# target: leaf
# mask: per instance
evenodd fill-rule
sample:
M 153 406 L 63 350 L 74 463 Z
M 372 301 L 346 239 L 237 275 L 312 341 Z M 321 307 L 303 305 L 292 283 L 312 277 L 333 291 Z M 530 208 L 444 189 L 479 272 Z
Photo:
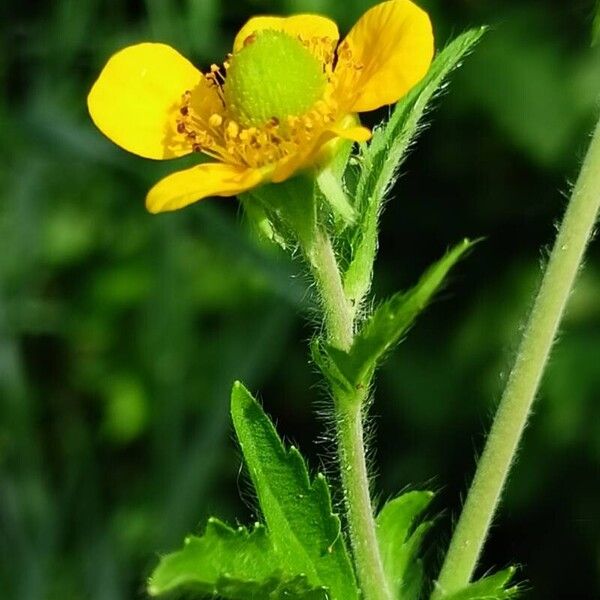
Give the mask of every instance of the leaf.
M 519 593 L 520 589 L 518 585 L 507 587 L 508 584 L 513 577 L 516 571 L 515 567 L 511 567 L 493 575 L 489 576 L 469 585 L 461 590 L 452 594 L 443 596 L 443 600 L 507 600 L 511 598 L 515 598 Z
M 328 590 L 331 600 L 355 600 L 359 598 L 355 577 L 342 536 L 339 518 L 332 513 L 330 493 L 324 476 L 320 473 L 311 481 L 304 461 L 297 449 L 284 447 L 272 423 L 259 405 L 241 383 L 237 382 L 232 389 L 231 408 L 234 425 L 274 548 L 287 572 L 305 574 L 308 582 L 315 587 L 323 586 Z
M 191 591 L 204 597 L 217 595 L 230 600 L 268 599 L 291 598 L 298 600 L 327 600 L 325 590 L 308 586 L 306 577 L 287 573 L 274 549 L 264 526 L 257 524 L 251 532 L 244 528 L 233 529 L 214 518 L 209 520 L 205 533 L 202 537 L 192 536 L 188 537 L 182 550 L 163 557 L 153 573 L 149 583 L 149 593 L 154 596 L 174 591 L 181 593 Z
M 359 308 L 370 287 L 373 264 L 377 249 L 379 216 L 385 196 L 393 184 L 399 167 L 419 130 L 419 124 L 430 101 L 441 88 L 447 76 L 460 65 L 461 61 L 474 47 L 485 32 L 485 27 L 467 31 L 454 40 L 436 57 L 424 79 L 406 96 L 398 102 L 387 124 L 376 129 L 369 145 L 364 147 L 359 160 L 361 167 L 355 195 L 355 206 L 359 212 L 359 219 L 351 244 L 351 257 L 344 278 L 344 286 L 348 297 Z
M 342 372 L 331 355 L 331 347 L 325 344 L 319 338 L 315 338 L 311 341 L 310 348 L 312 360 L 322 373 L 330 384 L 332 389 L 335 390 L 335 396 L 341 400 L 347 394 L 352 398 L 354 395 L 354 388 L 348 380 L 347 376 Z
M 465 239 L 425 272 L 416 286 L 406 293 L 402 292 L 396 294 L 379 306 L 367 321 L 356 337 L 350 349 L 346 352 L 328 345 L 324 348 L 331 364 L 326 366 L 327 373 L 337 373 L 337 380 L 342 375 L 350 387 L 354 388 L 368 385 L 374 370 L 384 355 L 398 342 L 439 289 L 449 271 L 458 261 L 476 242 Z M 317 364 L 324 364 L 325 360 L 321 357 Z
M 184 548 L 161 559 L 149 582 L 149 593 L 154 596 L 170 592 L 192 592 L 203 597 L 216 595 L 231 600 L 358 600 L 359 594 L 352 566 L 343 541 L 339 519 L 332 512 L 330 494 L 324 477 L 319 475 L 311 481 L 303 459 L 295 448 L 285 449 L 272 423 L 259 405 L 239 382 L 233 386 L 231 411 L 237 435 L 260 502 L 266 525 L 258 524 L 250 531 L 242 527 L 233 529 L 214 518 L 210 519 L 204 535 L 187 537 Z
M 430 503 L 434 493 L 426 491 L 411 491 L 387 503 L 379 513 L 376 520 L 377 528 L 377 535 L 385 573 L 394 596 L 398 600 L 419 600 L 423 582 L 423 569 L 419 554 L 424 536 L 432 525 L 431 521 L 424 522 L 415 527 L 415 522 Z

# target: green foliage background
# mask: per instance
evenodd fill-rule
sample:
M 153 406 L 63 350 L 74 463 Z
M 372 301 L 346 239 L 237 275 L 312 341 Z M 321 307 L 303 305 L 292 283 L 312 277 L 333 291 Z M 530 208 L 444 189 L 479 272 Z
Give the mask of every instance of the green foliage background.
M 298 443 L 316 469 L 329 453 L 328 441 L 312 444 L 325 424 L 313 415 L 324 406 L 314 367 L 307 362 L 311 300 L 299 267 L 250 236 L 234 200 L 209 200 L 177 214 L 152 217 L 143 210 L 146 188 L 176 166 L 137 159 L 114 147 L 94 129 L 85 111 L 86 92 L 109 54 L 127 44 L 149 39 L 171 43 L 202 66 L 222 60 L 238 27 L 254 12 L 320 11 L 335 17 L 345 32 L 371 2 L 358 0 L 220 0 L 66 0 L 27 2 L 7 0 L 0 7 L 0 459 L 0 590 L 3 600 L 121 600 L 144 597 L 144 580 L 160 553 L 172 550 L 212 512 L 230 520 L 245 513 L 250 521 L 255 506 L 231 434 L 227 401 L 234 378 L 261 392 L 281 431 Z M 409 484 L 439 489 L 435 509 L 450 507 L 437 522 L 438 537 L 446 540 L 504 380 L 547 246 L 586 145 L 600 97 L 600 48 L 590 48 L 594 2 L 423 0 L 433 19 L 439 47 L 464 28 L 488 22 L 493 30 L 457 75 L 405 165 L 384 219 L 375 286 L 383 295 L 413 284 L 423 269 L 463 236 L 487 238 L 456 271 L 446 294 L 429 309 L 380 374 L 373 420 L 379 488 L 384 499 Z M 600 245 L 594 244 L 574 297 L 483 564 L 523 563 L 531 599 L 596 598 L 599 590 L 600 342 Z M 441 544 L 430 551 L 431 567 L 439 564 Z M 386 113 L 365 116 L 372 125 Z

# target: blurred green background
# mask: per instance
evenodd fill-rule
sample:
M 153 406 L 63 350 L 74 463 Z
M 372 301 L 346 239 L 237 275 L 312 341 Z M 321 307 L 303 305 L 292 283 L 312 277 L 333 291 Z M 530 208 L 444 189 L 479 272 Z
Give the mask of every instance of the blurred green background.
M 284 434 L 301 445 L 316 470 L 329 461 L 328 441 L 315 442 L 326 423 L 314 415 L 325 403 L 305 348 L 310 337 L 310 298 L 300 266 L 254 240 L 233 200 L 210 200 L 173 215 L 151 216 L 142 207 L 147 187 L 176 166 L 137 159 L 112 145 L 90 124 L 85 103 L 87 91 L 106 59 L 122 46 L 147 39 L 171 43 L 201 66 L 222 60 L 238 27 L 253 13 L 317 11 L 336 17 L 345 32 L 371 2 L 358 0 L 81 0 L 29 1 L 4 0 L 0 6 L 0 371 L 0 597 L 4 600 L 126 600 L 144 597 L 144 581 L 159 553 L 172 550 L 212 512 L 231 520 L 249 521 L 255 507 L 228 422 L 228 393 L 235 377 L 258 391 Z M 466 27 L 489 22 L 494 27 L 451 84 L 406 164 L 384 219 L 375 288 L 382 295 L 412 283 L 426 265 L 464 235 L 488 238 L 456 272 L 445 294 L 431 307 L 380 374 L 373 416 L 378 488 L 382 500 L 410 485 L 438 489 L 438 539 L 428 555 L 434 573 L 501 389 L 548 249 L 600 104 L 600 51 L 589 47 L 594 8 L 592 1 L 422 0 L 434 20 L 438 47 Z M 482 564 L 486 567 L 522 563 L 530 599 L 599 598 L 600 584 L 600 243 L 591 248 Z M 386 113 L 366 116 L 372 125 Z

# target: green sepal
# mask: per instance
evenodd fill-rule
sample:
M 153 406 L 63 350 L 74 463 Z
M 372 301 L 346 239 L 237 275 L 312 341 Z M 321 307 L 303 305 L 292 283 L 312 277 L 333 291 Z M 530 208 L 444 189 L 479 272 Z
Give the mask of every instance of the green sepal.
M 354 205 L 360 215 L 350 241 L 350 257 L 344 277 L 344 285 L 347 296 L 357 307 L 361 305 L 371 285 L 373 265 L 377 249 L 379 218 L 386 195 L 395 180 L 399 168 L 410 146 L 420 129 L 419 124 L 431 100 L 442 87 L 446 78 L 461 62 L 481 38 L 487 28 L 482 27 L 468 31 L 459 36 L 438 54 L 423 80 L 398 102 L 388 122 L 375 129 L 371 143 L 362 146 L 362 152 L 357 161 L 360 166 L 360 173 L 356 187 Z
M 261 203 L 247 194 L 242 194 L 239 198 L 244 210 L 244 213 L 251 227 L 259 238 L 276 244 L 285 250 L 288 246 L 284 238 L 273 225 L 266 211 Z
M 262 513 L 276 552 L 288 572 L 306 575 L 308 583 L 315 587 L 325 587 L 328 591 L 330 600 L 357 600 L 359 596 L 355 575 L 343 540 L 339 518 L 333 513 L 329 489 L 324 476 L 320 474 L 311 479 L 303 458 L 295 447 L 285 448 L 271 421 L 244 386 L 237 381 L 232 390 L 231 411 L 235 429 L 251 479 L 257 494 Z
M 433 492 L 425 491 L 412 491 L 404 494 L 386 503 L 378 515 L 376 520 L 378 540 L 385 573 L 389 586 L 396 600 L 417 600 L 421 596 L 424 580 L 423 565 L 419 557 L 424 537 L 434 522 L 428 521 L 417 524 L 419 518 L 428 506 L 434 496 Z
M 300 243 L 305 248 L 311 247 L 316 234 L 317 224 L 317 197 L 316 182 L 312 174 L 301 174 L 280 183 L 274 184 L 270 183 L 254 189 L 240 196 L 245 207 L 254 202 L 262 210 L 267 218 L 275 241 L 284 246 Z
M 150 595 L 155 596 L 167 593 L 185 594 L 192 593 L 201 597 L 219 596 L 231 600 L 270 599 L 288 598 L 298 600 L 327 600 L 325 589 L 310 587 L 305 576 L 289 573 L 275 551 L 265 527 L 258 524 L 250 531 L 241 527 L 234 529 L 216 519 L 210 518 L 203 536 L 188 536 L 182 549 L 163 557 L 151 576 L 148 588 Z
M 337 220 L 342 222 L 338 229 L 341 230 L 346 226 L 354 224 L 356 220 L 357 214 L 351 203 L 344 187 L 343 179 L 338 178 L 332 169 L 324 168 L 317 176 L 317 185 L 324 201 L 328 204 Z
M 521 591 L 520 586 L 516 585 L 507 587 L 516 572 L 516 567 L 509 567 L 509 568 L 481 579 L 456 592 L 442 596 L 442 600 L 509 600 L 518 596 Z
M 351 140 L 347 140 L 342 138 L 338 138 L 328 143 L 333 149 L 332 156 L 326 166 L 331 170 L 338 180 L 342 180 L 346 172 L 355 142 Z M 357 118 L 353 117 L 353 120 L 355 124 L 360 122 Z
M 329 345 L 322 346 L 317 365 L 325 365 L 325 375 L 331 380 L 333 373 L 336 379 L 342 378 L 348 387 L 357 388 L 368 385 L 376 368 L 385 354 L 399 341 L 413 323 L 416 318 L 426 307 L 433 296 L 440 288 L 450 270 L 476 242 L 465 239 L 446 254 L 443 258 L 428 269 L 413 289 L 406 292 L 399 292 L 380 305 L 365 323 L 355 338 L 349 351 L 343 351 Z

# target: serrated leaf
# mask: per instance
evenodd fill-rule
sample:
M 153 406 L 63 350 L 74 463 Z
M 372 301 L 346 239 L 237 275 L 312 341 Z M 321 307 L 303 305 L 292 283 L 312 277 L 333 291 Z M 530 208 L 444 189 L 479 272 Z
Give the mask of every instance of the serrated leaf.
M 397 104 L 387 124 L 376 129 L 369 145 L 364 147 L 359 160 L 361 167 L 355 195 L 355 204 L 360 216 L 351 243 L 351 257 L 344 278 L 344 286 L 347 295 L 359 308 L 370 287 L 372 276 L 372 268 L 377 249 L 379 217 L 384 199 L 410 146 L 419 130 L 419 124 L 431 100 L 441 88 L 447 76 L 460 65 L 461 61 L 474 47 L 485 32 L 485 28 L 478 28 L 466 32 L 454 39 L 434 60 L 425 78 L 402 99 Z
M 264 526 L 256 525 L 251 532 L 244 528 L 233 529 L 216 519 L 210 519 L 203 537 L 190 536 L 181 550 L 163 557 L 154 571 L 149 582 L 149 593 L 154 596 L 170 592 L 193 592 L 202 597 L 212 597 L 218 595 L 229 600 L 256 600 L 288 598 L 298 600 L 327 600 L 326 591 L 310 586 L 305 576 L 288 573 L 276 553 Z
M 368 385 L 373 372 L 383 356 L 398 342 L 442 285 L 448 272 L 476 242 L 464 240 L 450 251 L 439 261 L 429 268 L 421 278 L 415 287 L 408 291 L 396 294 L 379 306 L 365 324 L 356 337 L 350 349 L 346 352 L 330 346 L 326 347 L 327 355 L 335 365 L 337 373 L 342 374 L 350 386 L 355 387 Z
M 261 510 L 277 554 L 288 572 L 305 574 L 310 585 L 326 587 L 331 600 L 355 600 L 359 598 L 354 572 L 343 540 L 339 518 L 333 514 L 329 490 L 324 476 L 320 474 L 311 480 L 305 462 L 297 449 L 284 447 L 272 423 L 259 405 L 241 383 L 237 382 L 232 389 L 231 411 L 235 429 L 254 486 L 259 500 Z
M 519 593 L 519 586 L 506 587 L 514 576 L 516 570 L 514 566 L 484 578 L 467 586 L 466 588 L 452 594 L 443 596 L 443 600 L 508 600 L 516 597 Z
M 424 522 L 415 527 L 416 522 L 433 498 L 433 493 L 426 491 L 412 491 L 388 502 L 379 513 L 376 520 L 377 528 L 377 535 L 385 573 L 392 591 L 396 600 L 418 600 L 422 589 L 423 579 L 423 569 L 419 554 L 424 536 L 432 525 L 431 521 Z

